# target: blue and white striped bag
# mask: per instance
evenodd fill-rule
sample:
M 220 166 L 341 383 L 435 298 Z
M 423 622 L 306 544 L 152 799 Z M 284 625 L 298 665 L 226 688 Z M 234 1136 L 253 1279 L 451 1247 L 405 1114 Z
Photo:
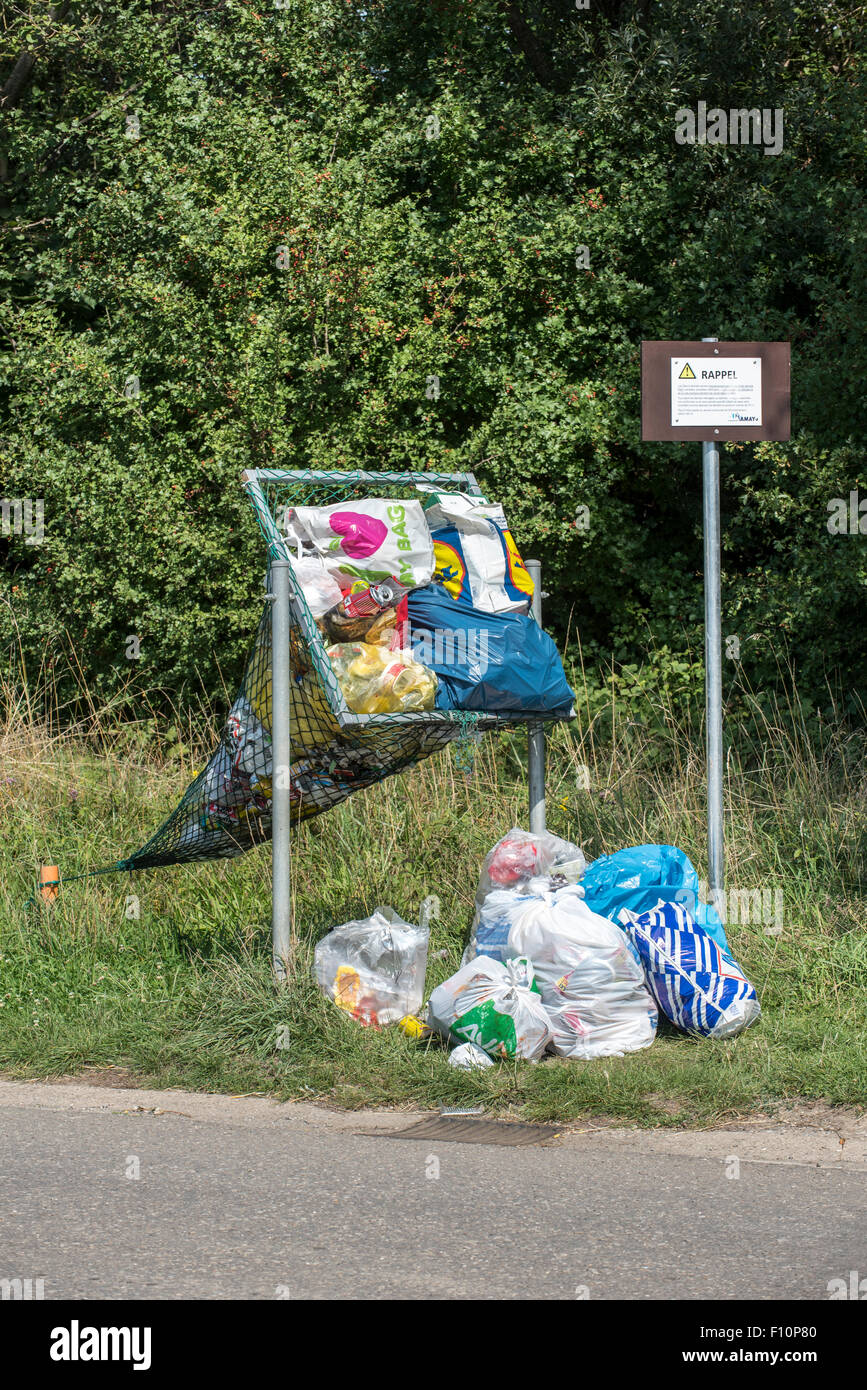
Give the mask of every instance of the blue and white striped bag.
M 664 1015 L 677 1027 L 688 1033 L 717 1038 L 732 1037 L 758 1019 L 761 1011 L 756 992 L 739 967 L 693 918 L 682 904 L 660 899 L 655 908 L 637 915 L 623 908 L 617 919 L 638 952 L 649 988 Z

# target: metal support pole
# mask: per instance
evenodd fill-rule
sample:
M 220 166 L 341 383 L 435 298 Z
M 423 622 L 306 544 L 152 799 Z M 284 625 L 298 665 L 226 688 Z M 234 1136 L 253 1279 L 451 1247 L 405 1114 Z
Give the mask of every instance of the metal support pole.
M 719 500 L 720 452 L 718 442 L 702 442 L 705 611 L 706 718 L 706 738 L 708 793 L 708 846 L 709 888 L 712 903 L 724 889 L 723 755 L 722 717 L 722 679 L 720 509 Z M 718 341 L 714 337 L 701 341 Z
M 271 560 L 270 572 L 272 605 L 272 683 L 271 716 L 272 760 L 272 956 L 274 973 L 279 982 L 285 981 L 291 945 L 290 809 L 290 624 L 291 616 L 290 593 L 290 563 L 285 560 Z
M 528 724 L 529 829 L 532 834 L 543 834 L 546 829 L 545 785 L 546 781 L 546 738 L 544 724 Z M 541 626 L 542 614 L 541 563 L 537 560 L 528 560 L 524 563 L 534 583 L 534 594 L 532 602 L 532 611 L 537 623 Z

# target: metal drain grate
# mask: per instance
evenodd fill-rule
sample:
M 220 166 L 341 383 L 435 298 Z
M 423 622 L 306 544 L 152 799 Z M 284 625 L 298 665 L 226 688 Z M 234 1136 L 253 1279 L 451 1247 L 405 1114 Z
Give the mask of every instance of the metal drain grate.
M 557 1138 L 563 1131 L 551 1125 L 537 1125 L 463 1116 L 453 1117 L 438 1115 L 421 1120 L 404 1130 L 375 1133 L 367 1136 L 395 1139 L 483 1144 L 501 1146 L 525 1146 L 538 1144 Z

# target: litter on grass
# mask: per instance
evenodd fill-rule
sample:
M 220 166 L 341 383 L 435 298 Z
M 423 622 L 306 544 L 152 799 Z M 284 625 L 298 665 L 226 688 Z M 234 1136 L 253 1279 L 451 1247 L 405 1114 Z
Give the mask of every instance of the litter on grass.
M 317 944 L 314 954 L 314 975 L 320 987 L 340 1009 L 364 1025 L 378 1028 L 417 1014 L 423 999 L 430 928 L 414 926 L 404 921 L 390 907 L 380 907 L 367 919 L 353 921 L 335 928 Z
M 649 1047 L 655 1039 L 659 1011 L 682 1032 L 706 1038 L 731 1038 L 756 1021 L 761 1012 L 756 990 L 729 952 L 715 938 L 715 921 L 705 928 L 679 899 L 696 872 L 684 854 L 672 846 L 638 846 L 607 857 L 595 876 L 578 846 L 549 833 L 535 835 L 513 827 L 483 860 L 470 939 L 460 969 L 433 990 L 422 1017 L 428 929 L 412 928 L 386 909 L 364 922 L 335 929 L 316 948 L 316 979 L 337 1004 L 362 1022 L 380 1025 L 397 1020 L 406 1034 L 425 1041 L 435 1033 L 453 1047 L 449 1065 L 470 1070 L 513 1058 L 536 1062 L 547 1054 L 578 1060 L 625 1054 Z M 642 902 L 658 878 L 653 906 L 640 913 L 618 905 L 624 899 Z M 597 911 L 590 903 L 619 911 L 617 921 Z M 392 933 L 388 952 L 383 947 L 385 931 Z

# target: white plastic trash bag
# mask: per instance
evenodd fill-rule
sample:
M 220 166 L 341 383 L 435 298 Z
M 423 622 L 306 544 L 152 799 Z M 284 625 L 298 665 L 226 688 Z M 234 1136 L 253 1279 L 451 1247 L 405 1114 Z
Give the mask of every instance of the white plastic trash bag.
M 314 619 L 319 619 L 341 602 L 342 595 L 340 586 L 329 572 L 321 558 L 316 555 L 293 559 L 292 565 L 293 573 L 301 588 L 308 607 Z
M 575 886 L 570 885 L 537 897 L 523 908 L 509 933 L 508 948 L 512 954 L 530 957 L 552 1033 L 551 1048 L 557 1055 L 582 1059 L 622 1054 L 648 1047 L 654 1040 L 658 1018 L 656 1005 L 646 987 L 644 972 L 637 954 L 624 932 L 609 920 L 590 911 Z
M 494 1063 L 491 1057 L 474 1043 L 468 1042 L 455 1047 L 449 1057 L 449 1065 L 460 1069 L 484 1069 L 492 1067 Z
M 287 508 L 281 518 L 282 528 L 291 545 L 313 550 L 322 557 L 329 571 L 351 580 L 360 579 L 369 582 L 393 576 L 409 589 L 430 583 L 434 568 L 433 541 L 419 501 L 402 499 L 356 498 L 323 507 L 302 506 Z
M 487 956 L 502 963 L 516 953 L 509 948 L 509 936 L 513 925 L 528 906 L 537 900 L 532 894 L 506 889 L 495 889 L 487 894 L 477 912 L 470 945 L 465 956 L 465 961 L 480 956 Z
M 528 883 L 531 879 L 547 875 L 557 875 L 570 882 L 577 882 L 586 870 L 586 861 L 580 847 L 549 832 L 534 834 L 514 826 L 493 848 L 484 860 L 476 902 L 480 902 L 493 888 L 515 888 Z
M 427 1010 L 427 1024 L 445 1037 L 474 1043 L 492 1057 L 520 1057 L 534 1062 L 543 1054 L 550 1038 L 550 1029 L 530 962 L 525 959 L 515 959 L 504 964 L 480 955 L 461 969 L 432 993 Z
M 430 928 L 407 924 L 390 907 L 379 907 L 368 919 L 353 921 L 335 928 L 317 943 L 314 954 L 314 976 L 322 991 L 341 1008 L 364 1025 L 380 1027 L 417 1013 L 423 1000 Z

